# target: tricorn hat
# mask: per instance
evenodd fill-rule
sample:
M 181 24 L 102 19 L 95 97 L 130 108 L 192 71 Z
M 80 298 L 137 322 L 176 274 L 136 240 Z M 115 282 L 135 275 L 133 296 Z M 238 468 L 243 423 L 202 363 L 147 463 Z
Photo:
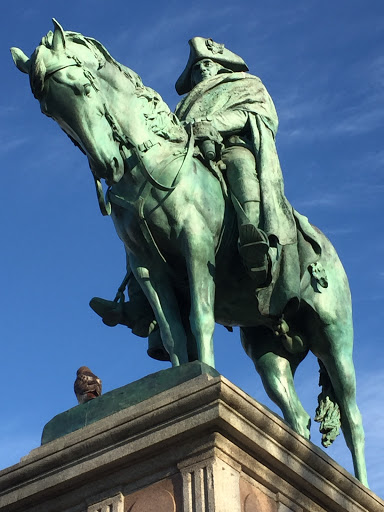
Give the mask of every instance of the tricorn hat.
M 190 91 L 192 87 L 191 80 L 191 76 L 192 68 L 195 63 L 203 59 L 208 58 L 222 65 L 226 68 L 234 72 L 243 71 L 248 71 L 248 67 L 242 58 L 225 48 L 223 44 L 216 43 L 212 39 L 208 39 L 201 37 L 195 37 L 189 40 L 190 49 L 190 53 L 187 65 L 175 84 L 176 90 L 180 96 Z

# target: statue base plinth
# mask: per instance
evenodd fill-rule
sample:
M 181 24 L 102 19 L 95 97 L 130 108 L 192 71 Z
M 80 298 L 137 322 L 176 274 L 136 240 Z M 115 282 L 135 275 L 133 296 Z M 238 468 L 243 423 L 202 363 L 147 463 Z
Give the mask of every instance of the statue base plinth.
M 277 416 L 224 378 L 210 373 L 202 374 L 49 442 L 34 450 L 17 464 L 0 472 L 0 512 L 214 512 L 384 512 L 384 502 L 318 448 L 295 433 Z

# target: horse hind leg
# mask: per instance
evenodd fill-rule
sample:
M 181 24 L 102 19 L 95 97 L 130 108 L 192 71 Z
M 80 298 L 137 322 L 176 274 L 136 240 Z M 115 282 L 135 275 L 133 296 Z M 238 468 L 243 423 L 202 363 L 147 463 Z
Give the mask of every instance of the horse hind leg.
M 368 487 L 366 467 L 364 451 L 364 433 L 361 415 L 356 402 L 356 383 L 354 366 L 352 356 L 353 334 L 352 322 L 348 325 L 342 324 L 333 324 L 325 326 L 320 332 L 320 349 L 312 348 L 313 351 L 323 364 L 329 377 L 337 403 L 340 409 L 340 414 L 341 426 L 346 443 L 351 452 L 354 467 L 355 475 L 364 485 Z
M 262 327 L 253 327 L 251 328 L 240 328 L 241 340 L 244 348 L 247 354 L 252 360 L 262 380 L 265 390 L 272 401 L 281 409 L 284 418 L 293 429 L 295 431 L 306 439 L 310 439 L 310 429 L 311 421 L 310 417 L 303 407 L 296 392 L 293 379 L 295 371 L 298 365 L 308 352 L 306 351 L 300 354 L 289 354 L 283 347 L 280 341 L 269 329 Z

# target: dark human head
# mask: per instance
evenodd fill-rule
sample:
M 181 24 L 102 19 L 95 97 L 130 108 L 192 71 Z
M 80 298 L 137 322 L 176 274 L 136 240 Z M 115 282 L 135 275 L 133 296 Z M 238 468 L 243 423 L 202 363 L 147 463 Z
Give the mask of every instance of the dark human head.
M 190 53 L 186 67 L 178 79 L 175 85 L 177 92 L 181 95 L 188 92 L 198 83 L 205 80 L 211 76 L 225 72 L 229 73 L 234 72 L 248 71 L 248 67 L 242 58 L 225 48 L 224 44 L 217 43 L 210 38 L 194 37 L 189 41 Z
M 220 64 L 209 58 L 205 58 L 198 61 L 192 66 L 191 73 L 191 84 L 192 88 L 199 83 L 209 78 L 218 74 L 220 70 L 224 70 L 224 67 Z

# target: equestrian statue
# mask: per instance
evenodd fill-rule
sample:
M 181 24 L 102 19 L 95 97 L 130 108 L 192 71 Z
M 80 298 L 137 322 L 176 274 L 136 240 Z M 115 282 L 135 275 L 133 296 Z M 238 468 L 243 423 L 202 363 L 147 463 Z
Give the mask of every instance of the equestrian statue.
M 126 324 L 139 336 L 149 337 L 149 354 L 159 359 L 168 359 L 174 367 L 196 359 L 214 367 L 213 333 L 216 322 L 227 327 L 239 326 L 242 344 L 260 374 L 268 396 L 279 406 L 287 423 L 299 434 L 309 439 L 310 417 L 299 400 L 293 380 L 297 367 L 310 351 L 319 359 L 321 390 L 315 419 L 319 422 L 324 446 L 331 444 L 341 428 L 352 455 L 356 477 L 367 486 L 362 419 L 356 401 L 355 371 L 352 358 L 353 332 L 350 292 L 346 275 L 334 248 L 324 234 L 293 209 L 284 194 L 283 178 L 275 144 L 278 119 L 273 102 L 261 80 L 250 74 L 243 59 L 211 39 L 196 37 L 191 40 L 189 60 L 175 87 L 184 96 L 173 114 L 155 90 L 144 85 L 137 73 L 116 61 L 99 41 L 74 32 L 65 31 L 55 19 L 54 30 L 45 36 L 30 58 L 17 48 L 11 48 L 14 61 L 19 70 L 29 75 L 32 92 L 40 104 L 42 113 L 54 119 L 87 158 L 94 177 L 99 204 L 103 215 L 110 215 L 126 252 L 127 272 L 114 301 L 94 298 L 90 304 L 107 325 Z M 108 187 L 104 196 L 102 178 Z M 130 301 L 124 301 L 127 287 Z

